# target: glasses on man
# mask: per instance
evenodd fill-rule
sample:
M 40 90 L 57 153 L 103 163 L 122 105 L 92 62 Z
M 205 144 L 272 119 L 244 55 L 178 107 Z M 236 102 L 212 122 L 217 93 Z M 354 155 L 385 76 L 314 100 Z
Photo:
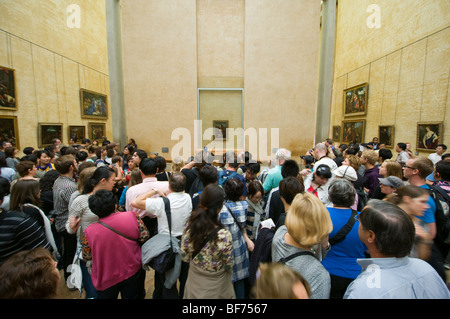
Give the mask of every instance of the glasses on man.
M 413 170 L 417 168 L 405 165 L 404 168 L 406 168 L 413 169 Z

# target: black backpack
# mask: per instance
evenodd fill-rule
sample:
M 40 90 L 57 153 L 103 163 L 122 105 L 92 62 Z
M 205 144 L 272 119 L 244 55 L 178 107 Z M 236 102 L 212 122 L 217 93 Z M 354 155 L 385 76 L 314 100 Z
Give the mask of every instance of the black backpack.
M 436 206 L 436 210 L 435 214 L 437 234 L 436 235 L 436 240 L 446 244 L 450 244 L 450 197 L 444 189 L 437 185 L 429 185 L 430 189 L 430 196 L 434 199 Z

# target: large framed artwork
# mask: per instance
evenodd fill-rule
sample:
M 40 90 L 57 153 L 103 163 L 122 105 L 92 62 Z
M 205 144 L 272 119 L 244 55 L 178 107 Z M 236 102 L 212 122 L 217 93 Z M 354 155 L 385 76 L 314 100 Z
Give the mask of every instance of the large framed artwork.
M 417 134 L 416 149 L 420 151 L 432 151 L 434 152 L 438 144 L 443 144 L 443 122 L 418 122 L 417 125 Z
M 392 125 L 388 125 L 384 126 L 379 126 L 379 134 L 378 132 L 379 140 L 379 144 L 386 144 L 384 145 L 388 148 L 390 148 L 393 146 L 394 138 L 394 126 Z
M 81 118 L 100 119 L 107 119 L 108 117 L 107 96 L 102 94 L 87 90 L 83 89 L 80 89 L 81 111 Z
M 229 125 L 229 121 L 227 120 L 213 120 L 214 135 L 216 141 L 227 140 L 227 136 L 226 132 Z
M 68 136 L 69 138 L 70 139 L 74 137 L 75 137 L 78 142 L 76 143 L 80 144 L 82 139 L 84 139 L 86 136 L 86 130 L 85 126 L 69 126 Z
M 17 110 L 17 100 L 16 91 L 15 74 L 15 70 L 8 68 L 0 66 L 0 109 L 13 110 Z
M 361 143 L 364 141 L 365 127 L 365 120 L 346 120 L 342 122 L 342 139 L 343 143 Z
M 337 125 L 339 126 L 333 126 L 332 129 L 332 140 L 338 142 L 340 141 L 341 126 Z
M 360 85 L 344 90 L 344 116 L 356 116 L 365 115 L 367 111 L 368 101 L 368 82 Z
M 19 137 L 17 118 L 16 116 L 0 116 L 0 142 L 6 141 L 11 143 L 13 147 L 20 148 L 19 141 L 18 137 Z
M 60 123 L 38 123 L 38 147 L 41 148 L 45 147 L 52 144 L 52 140 L 56 138 L 60 139 L 62 142 L 62 135 L 63 125 Z
M 88 137 L 91 141 L 91 144 L 93 140 L 97 140 L 99 145 L 102 143 L 106 135 L 106 128 L 105 123 L 88 123 Z

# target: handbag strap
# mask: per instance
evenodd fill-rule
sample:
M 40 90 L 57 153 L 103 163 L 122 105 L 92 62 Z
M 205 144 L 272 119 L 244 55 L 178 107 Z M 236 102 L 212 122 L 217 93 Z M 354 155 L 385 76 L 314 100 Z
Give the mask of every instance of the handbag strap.
M 172 250 L 173 250 L 172 238 L 171 231 L 171 224 L 172 220 L 171 219 L 171 215 L 170 202 L 168 198 L 164 196 L 162 196 L 163 201 L 165 206 L 165 212 L 167 217 L 168 225 L 169 229 L 170 239 L 169 239 Z
M 334 236 L 329 239 L 329 242 L 331 246 L 336 244 L 342 241 L 346 238 L 346 236 L 351 230 L 356 221 L 357 211 L 353 209 L 350 217 L 348 221 Z
M 278 261 L 281 262 L 283 264 L 284 264 L 290 260 L 302 255 L 310 255 L 314 257 L 315 257 L 315 255 L 312 251 L 308 251 L 304 250 L 305 251 L 300 251 L 289 256 L 284 258 L 282 258 Z
M 118 234 L 127 239 L 137 242 L 139 240 L 135 239 L 134 239 L 128 236 L 117 230 L 106 224 L 101 221 L 98 221 L 98 223 L 109 229 L 114 232 Z
M 233 218 L 234 220 L 241 232 L 244 232 L 244 230 L 241 225 L 237 219 L 234 215 L 231 209 L 225 204 L 223 205 L 226 207 Z

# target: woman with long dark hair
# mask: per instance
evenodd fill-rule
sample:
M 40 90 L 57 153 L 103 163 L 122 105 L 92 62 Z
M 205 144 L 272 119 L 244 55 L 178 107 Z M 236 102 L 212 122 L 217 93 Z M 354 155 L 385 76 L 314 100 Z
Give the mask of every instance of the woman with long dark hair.
M 211 184 L 205 187 L 200 197 L 200 203 L 197 208 L 192 213 L 182 236 L 181 245 L 181 254 L 183 261 L 190 263 L 189 272 L 184 292 L 184 299 L 226 299 L 235 298 L 234 288 L 231 280 L 233 264 L 234 264 L 233 254 L 232 237 L 230 232 L 223 228 L 218 219 L 218 215 L 223 207 L 224 199 L 224 191 L 217 185 Z
M 69 209 L 69 216 L 66 225 L 66 230 L 72 234 L 77 233 L 78 242 L 77 249 L 74 260 L 74 264 L 79 263 L 82 270 L 82 280 L 84 288 L 86 292 L 86 298 L 97 298 L 97 292 L 92 283 L 91 277 L 87 269 L 86 262 L 81 255 L 82 254 L 81 249 L 83 241 L 85 240 L 84 231 L 89 225 L 98 221 L 98 216 L 91 211 L 88 202 L 89 198 L 99 190 L 104 190 L 111 191 L 114 186 L 114 182 L 115 174 L 112 168 L 105 166 L 101 166 L 96 168 L 92 175 L 87 178 L 82 191 L 81 194 L 74 199 Z M 76 282 L 80 285 L 80 279 Z M 81 285 L 77 288 L 81 289 Z

